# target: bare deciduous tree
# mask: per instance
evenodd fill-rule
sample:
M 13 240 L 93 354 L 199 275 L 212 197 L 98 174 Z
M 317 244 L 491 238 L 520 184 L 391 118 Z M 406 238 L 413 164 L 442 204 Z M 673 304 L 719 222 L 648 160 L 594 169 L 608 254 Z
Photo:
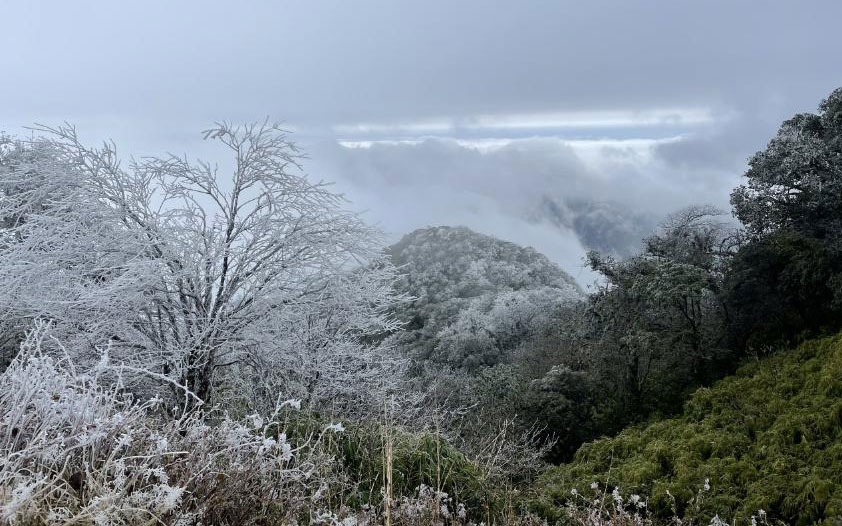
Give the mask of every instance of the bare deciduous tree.
M 217 165 L 175 156 L 130 160 L 125 168 L 111 142 L 95 150 L 82 145 L 73 127 L 38 128 L 47 137 L 24 143 L 8 141 L 0 156 L 0 217 L 3 229 L 0 239 L 0 293 L 6 319 L 50 318 L 71 348 L 91 350 L 108 344 L 112 360 L 154 369 L 209 402 L 221 375 L 234 368 L 265 385 L 281 386 L 310 396 L 322 389 L 319 382 L 349 383 L 366 378 L 373 379 L 378 359 L 364 337 L 396 328 L 388 313 L 393 266 L 379 257 L 378 234 L 353 213 L 344 210 L 342 197 L 301 174 L 299 152 L 281 128 L 265 123 L 238 127 L 222 123 L 204 133 L 204 138 L 221 143 L 232 157 L 229 176 Z

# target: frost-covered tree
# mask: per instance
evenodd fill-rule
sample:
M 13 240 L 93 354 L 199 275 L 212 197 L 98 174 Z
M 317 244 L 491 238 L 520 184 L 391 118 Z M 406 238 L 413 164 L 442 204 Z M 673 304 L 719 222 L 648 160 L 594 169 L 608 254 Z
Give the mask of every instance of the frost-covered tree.
M 396 286 L 398 291 L 412 298 L 397 309 L 397 315 L 407 323 L 406 331 L 398 335 L 398 343 L 410 356 L 474 370 L 479 366 L 490 365 L 504 361 L 526 336 L 538 329 L 551 313 L 562 307 L 582 300 L 585 296 L 573 279 L 548 259 L 533 249 L 477 233 L 463 227 L 436 227 L 413 231 L 387 250 L 400 271 Z
M 787 229 L 802 235 L 832 242 L 842 251 L 842 186 L 842 87 L 830 94 L 820 105 L 818 114 L 807 113 L 799 114 L 784 122 L 765 150 L 759 152 L 750 159 L 749 170 L 745 173 L 746 183 L 736 188 L 731 195 L 734 213 L 743 223 L 749 232 L 756 236 Z
M 593 253 L 589 255 L 591 266 L 605 277 L 606 282 L 590 299 L 586 344 L 592 369 L 620 403 L 622 414 L 645 413 L 653 409 L 670 409 L 681 398 L 677 396 L 684 389 L 705 379 L 726 353 L 722 342 L 725 314 L 720 293 L 723 269 L 731 255 L 732 230 L 718 218 L 722 213 L 710 207 L 691 207 L 672 216 L 656 234 L 646 240 L 642 254 L 619 261 Z
M 220 386 L 239 385 L 226 393 L 274 396 L 272 389 L 284 388 L 289 396 L 329 398 L 333 388 L 366 392 L 364 380 L 383 382 L 374 371 L 389 360 L 376 359 L 365 337 L 397 327 L 389 314 L 393 267 L 379 255 L 378 235 L 355 214 L 344 210 L 342 197 L 303 175 L 298 164 L 301 156 L 282 129 L 267 123 L 237 127 L 221 123 L 203 134 L 223 147 L 231 159 L 225 166 L 173 156 L 121 162 L 113 143 L 95 149 L 83 145 L 72 127 L 40 128 L 46 136 L 29 142 L 6 141 L 0 157 L 0 298 L 3 320 L 49 319 L 79 361 L 99 356 L 97 348 L 108 348 L 112 362 L 150 371 L 190 390 L 207 403 Z
M 532 289 L 502 291 L 484 294 L 472 300 L 454 317 L 452 321 L 437 333 L 435 352 L 452 364 L 457 364 L 473 372 L 482 366 L 491 366 L 509 361 L 513 350 L 536 335 L 545 327 L 555 322 L 551 315 L 570 302 L 570 298 L 560 295 L 558 289 L 551 287 L 541 287 Z
M 837 331 L 842 317 L 842 87 L 834 91 L 820 104 L 818 113 L 797 114 L 783 123 L 777 133 L 764 150 L 751 157 L 745 183 L 730 194 L 735 216 L 745 225 L 751 239 L 736 256 L 726 283 L 729 308 L 734 319 L 730 332 L 734 347 L 763 351 L 787 344 L 809 335 Z

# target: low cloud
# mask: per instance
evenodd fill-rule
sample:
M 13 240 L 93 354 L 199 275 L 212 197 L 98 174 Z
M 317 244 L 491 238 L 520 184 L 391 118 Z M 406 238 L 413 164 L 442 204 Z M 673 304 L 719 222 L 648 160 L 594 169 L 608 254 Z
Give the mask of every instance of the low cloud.
M 460 225 L 539 249 L 586 285 L 595 277 L 583 267 L 583 256 L 593 240 L 587 234 L 604 230 L 603 236 L 616 246 L 599 246 L 622 253 L 628 251 L 657 221 L 678 208 L 700 202 L 726 206 L 729 187 L 722 184 L 724 179 L 733 178 L 733 174 L 722 169 L 714 182 L 708 167 L 678 172 L 673 161 L 663 152 L 683 142 L 684 138 L 609 140 L 570 140 L 538 137 L 512 140 L 490 139 L 485 141 L 448 138 L 433 138 L 390 141 L 366 141 L 344 145 L 326 141 L 313 146 L 310 171 L 337 182 L 338 188 L 347 194 L 357 208 L 367 209 L 370 220 L 378 223 L 394 239 L 416 228 L 437 225 Z

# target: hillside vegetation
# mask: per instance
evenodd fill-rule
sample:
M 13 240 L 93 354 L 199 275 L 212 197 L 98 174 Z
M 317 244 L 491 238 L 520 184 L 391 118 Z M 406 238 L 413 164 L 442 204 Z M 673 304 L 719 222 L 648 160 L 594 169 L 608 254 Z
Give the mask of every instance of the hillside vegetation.
M 529 335 L 548 323 L 548 315 L 561 306 L 584 299 L 584 295 L 573 279 L 545 256 L 530 247 L 524 247 L 475 232 L 465 227 L 442 227 L 415 230 L 386 250 L 392 261 L 399 270 L 396 291 L 409 297 L 410 301 L 397 306 L 396 315 L 408 325 L 396 336 L 401 348 L 414 357 L 472 370 L 505 361 L 513 348 Z
M 626 429 L 615 437 L 598 440 L 581 447 L 571 463 L 550 469 L 539 482 L 542 494 L 534 503 L 541 514 L 553 519 L 561 517 L 561 506 L 572 498 L 572 491 L 587 494 L 593 482 L 609 492 L 616 486 L 624 491 L 649 496 L 648 509 L 658 517 L 686 516 L 707 523 L 716 515 L 731 524 L 747 524 L 762 508 L 769 519 L 792 524 L 811 524 L 842 517 L 842 343 L 842 334 L 831 338 L 811 340 L 790 351 L 747 363 L 734 375 L 694 393 L 680 416 Z

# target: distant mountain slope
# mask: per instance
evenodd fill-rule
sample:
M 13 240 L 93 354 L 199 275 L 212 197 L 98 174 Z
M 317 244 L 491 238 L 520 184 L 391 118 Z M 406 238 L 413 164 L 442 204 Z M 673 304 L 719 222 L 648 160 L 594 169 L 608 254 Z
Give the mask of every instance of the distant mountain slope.
M 627 429 L 614 438 L 603 439 L 582 446 L 571 463 L 554 468 L 539 481 L 537 509 L 550 518 L 557 517 L 574 489 L 586 496 L 595 480 L 603 491 L 619 487 L 625 495 L 632 493 L 649 496 L 649 509 L 664 518 L 672 516 L 671 507 L 694 519 L 693 523 L 706 524 L 717 514 L 729 524 L 746 524 L 763 508 L 771 524 L 812 524 L 819 523 L 838 524 L 842 513 L 842 334 L 831 338 L 809 341 L 795 349 L 745 365 L 738 373 L 694 394 L 680 417 Z
M 531 217 L 539 221 L 546 220 L 558 227 L 571 229 L 586 248 L 596 250 L 604 254 L 622 257 L 630 256 L 641 248 L 643 239 L 652 233 L 661 218 L 655 214 L 649 214 L 634 210 L 620 203 L 607 201 L 598 201 L 579 199 L 554 199 L 546 196 L 538 207 L 532 212 Z
M 452 365 L 469 369 L 505 361 L 507 353 L 540 324 L 558 307 L 583 298 L 583 294 L 574 279 L 537 251 L 475 232 L 463 227 L 433 227 L 414 231 L 386 250 L 402 274 L 395 288 L 414 299 L 399 308 L 398 315 L 408 323 L 406 332 L 398 336 L 398 343 L 413 357 L 446 362 Z

